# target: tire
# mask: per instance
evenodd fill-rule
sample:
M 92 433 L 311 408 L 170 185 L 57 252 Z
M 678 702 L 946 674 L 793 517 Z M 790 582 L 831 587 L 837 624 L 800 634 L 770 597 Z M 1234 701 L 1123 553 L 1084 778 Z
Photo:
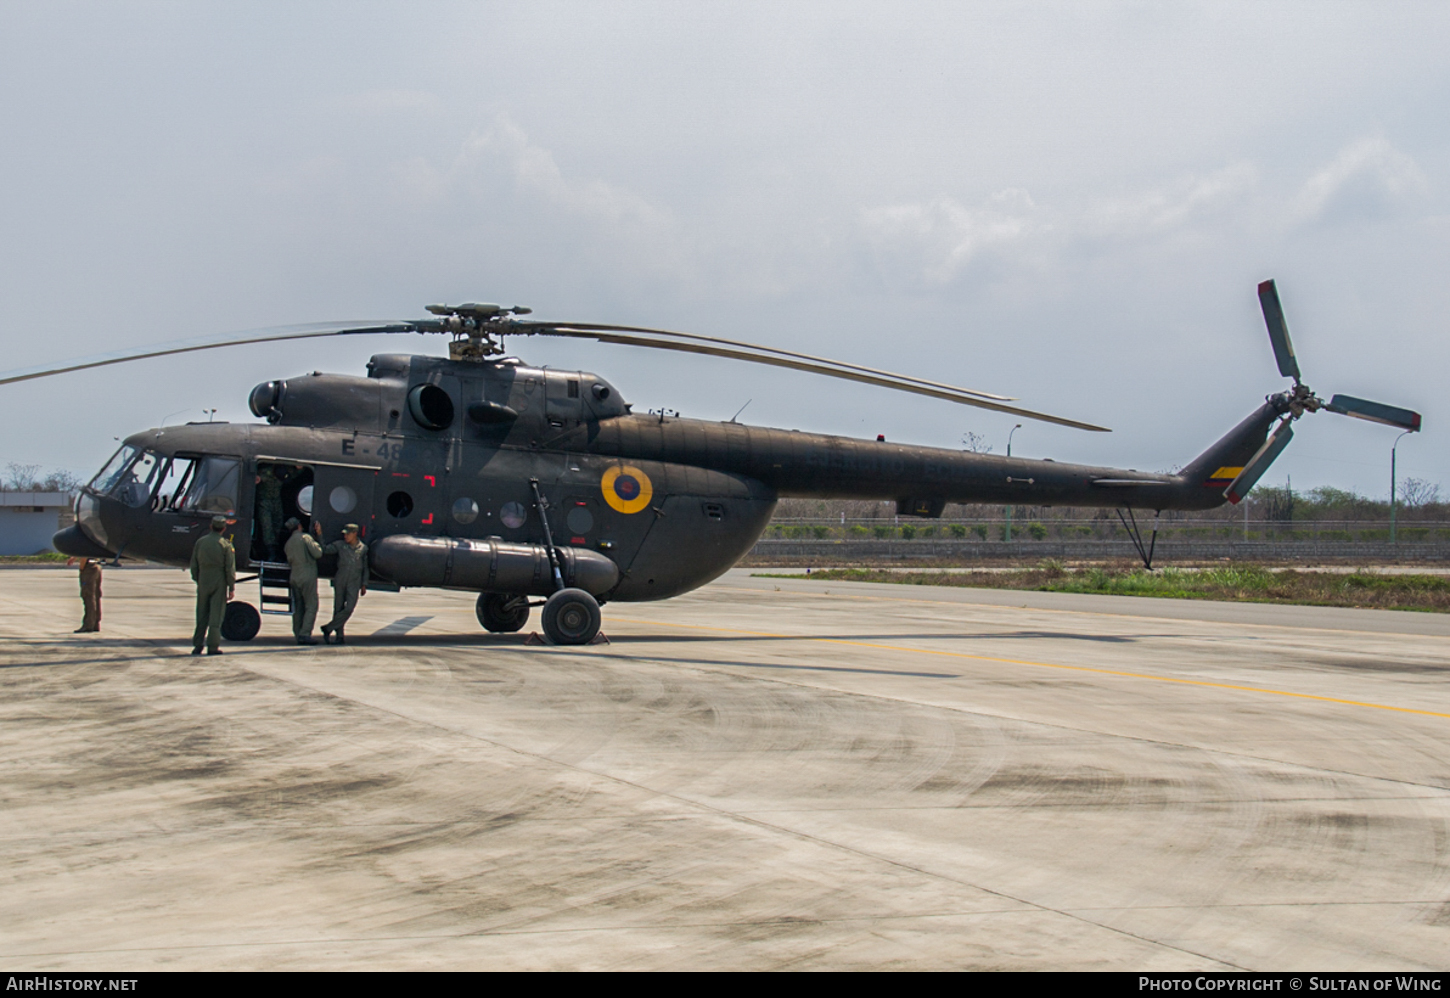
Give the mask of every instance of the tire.
M 589 643 L 598 634 L 601 623 L 601 614 L 598 602 L 588 592 L 578 589 L 564 589 L 550 596 L 543 609 L 541 622 L 545 634 L 552 643 L 559 645 L 581 645 Z
M 511 633 L 519 631 L 527 622 L 530 614 L 530 608 L 526 597 L 499 593 L 482 593 L 478 598 L 476 605 L 476 614 L 483 627 L 492 633 Z
M 257 609 L 247 603 L 233 600 L 226 605 L 221 626 L 221 636 L 228 641 L 243 642 L 252 640 L 259 632 L 261 624 L 261 616 Z

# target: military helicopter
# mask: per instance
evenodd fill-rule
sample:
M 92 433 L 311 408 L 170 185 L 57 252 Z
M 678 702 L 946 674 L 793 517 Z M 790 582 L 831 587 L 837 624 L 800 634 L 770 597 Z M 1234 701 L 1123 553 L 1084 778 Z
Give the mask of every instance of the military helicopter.
M 1174 475 L 971 453 L 633 411 L 614 386 L 594 373 L 532 367 L 504 353 L 506 337 L 551 336 L 693 353 L 792 369 L 1094 431 L 1106 428 L 1011 405 L 1016 399 L 815 356 L 720 338 L 639 327 L 530 320 L 528 308 L 476 303 L 428 306 L 432 319 L 291 327 L 162 345 L 0 375 L 1 384 L 145 358 L 258 342 L 367 334 L 434 333 L 451 336 L 448 357 L 376 354 L 363 377 L 316 373 L 257 384 L 248 401 L 259 424 L 196 423 L 133 433 L 76 497 L 76 524 L 55 534 L 57 550 L 81 557 L 138 557 L 185 567 L 195 541 L 216 513 L 231 519 L 239 563 L 261 577 L 262 602 L 285 602 L 286 566 L 278 557 L 281 523 L 290 515 L 335 537 L 345 522 L 358 523 L 369 546 L 370 589 L 427 587 L 477 592 L 477 618 L 489 632 L 516 632 L 541 605 L 542 629 L 555 644 L 584 644 L 597 637 L 604 602 L 661 600 L 695 589 L 726 572 L 757 542 L 781 496 L 894 500 L 901 515 L 936 518 L 950 501 L 1114 508 L 1150 568 L 1157 529 L 1145 546 L 1136 511 L 1201 510 L 1240 501 L 1287 445 L 1299 417 L 1323 409 L 1417 432 L 1422 418 L 1412 411 L 1339 394 L 1325 402 L 1303 383 L 1274 282 L 1257 289 L 1279 371 L 1294 380 Z M 258 608 L 239 600 L 228 605 L 223 634 L 230 640 L 249 641 L 261 627 Z

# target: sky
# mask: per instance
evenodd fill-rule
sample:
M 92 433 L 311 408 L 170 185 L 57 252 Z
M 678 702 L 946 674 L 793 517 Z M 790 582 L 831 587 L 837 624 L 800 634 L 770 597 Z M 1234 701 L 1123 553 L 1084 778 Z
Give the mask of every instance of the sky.
M 532 363 L 597 371 L 636 406 L 741 422 L 956 448 L 972 432 L 1001 454 L 1014 427 L 1013 454 L 1163 471 L 1182 465 L 1280 388 L 1254 286 L 1276 278 L 1307 385 L 1420 410 L 1426 430 L 1398 443 L 1399 474 L 1450 485 L 1450 452 L 1440 443 L 1450 346 L 1450 129 L 1450 5 L 1431 3 L 263 3 L 7 3 L 0 4 L 0 369 L 15 369 L 192 336 L 322 320 L 420 318 L 429 302 L 491 301 L 532 306 L 537 318 L 647 325 L 769 344 L 1014 396 L 1026 407 L 1113 427 L 1099 435 L 860 385 L 733 362 L 588 343 L 512 340 L 508 349 Z M 319 370 L 361 374 L 371 353 L 442 353 L 442 338 L 396 336 L 242 347 L 137 363 L 0 388 L 0 411 L 10 432 L 0 460 L 90 475 L 127 433 L 191 419 L 250 420 L 245 397 L 256 382 Z M 1388 494 L 1394 429 L 1324 413 L 1307 417 L 1264 483 Z

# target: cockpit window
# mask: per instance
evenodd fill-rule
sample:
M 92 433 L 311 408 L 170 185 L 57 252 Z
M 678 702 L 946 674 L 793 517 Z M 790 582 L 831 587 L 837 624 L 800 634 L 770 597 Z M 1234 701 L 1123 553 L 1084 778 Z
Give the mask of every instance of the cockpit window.
M 153 509 L 159 511 L 174 511 L 183 499 L 188 488 L 197 463 L 197 459 L 178 456 L 171 459 L 157 480 L 151 503 Z
M 139 452 L 138 448 L 124 444 L 111 458 L 90 483 L 90 488 L 101 494 L 108 493 L 119 482 L 121 475 Z
M 177 508 L 188 511 L 218 514 L 232 514 L 236 510 L 240 462 L 234 459 L 215 457 L 204 457 L 197 460 L 191 483 Z
M 163 459 L 153 452 L 143 451 L 118 477 L 115 484 L 108 492 L 111 496 L 133 507 L 140 507 L 148 504 L 151 496 L 152 479 L 158 471 Z

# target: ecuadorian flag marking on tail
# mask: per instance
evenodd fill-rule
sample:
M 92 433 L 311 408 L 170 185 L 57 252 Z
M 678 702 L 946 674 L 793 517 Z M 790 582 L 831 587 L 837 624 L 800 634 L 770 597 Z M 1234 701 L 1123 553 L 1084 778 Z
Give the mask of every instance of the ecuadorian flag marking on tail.
M 1223 466 L 1218 469 L 1206 480 L 1202 483 L 1203 487 L 1225 488 L 1233 482 L 1243 470 L 1242 466 Z

